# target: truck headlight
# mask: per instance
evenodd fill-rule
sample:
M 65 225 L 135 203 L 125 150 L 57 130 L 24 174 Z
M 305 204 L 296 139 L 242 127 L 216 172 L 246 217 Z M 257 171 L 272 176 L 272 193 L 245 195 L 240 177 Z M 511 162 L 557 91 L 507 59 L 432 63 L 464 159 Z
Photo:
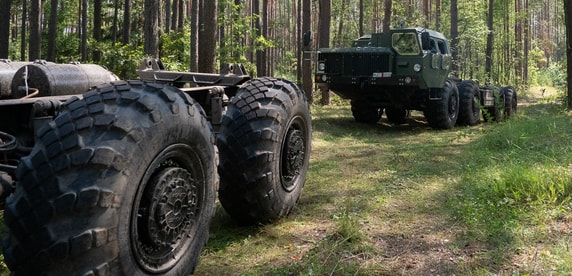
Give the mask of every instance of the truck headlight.
M 422 68 L 421 64 L 415 64 L 413 68 L 415 72 L 420 72 Z
M 321 62 L 318 64 L 318 69 L 319 71 L 323 71 L 327 68 L 326 67 L 325 63 Z

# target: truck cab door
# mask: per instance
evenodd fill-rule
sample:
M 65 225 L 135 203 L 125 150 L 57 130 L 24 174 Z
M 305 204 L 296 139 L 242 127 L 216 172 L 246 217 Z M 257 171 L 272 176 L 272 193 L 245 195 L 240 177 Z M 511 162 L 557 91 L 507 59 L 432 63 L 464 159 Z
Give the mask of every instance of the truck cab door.
M 452 58 L 446 42 L 437 38 L 431 37 L 429 43 L 428 55 L 430 55 L 430 69 L 435 73 L 434 76 L 436 76 L 435 81 L 431 86 L 436 85 L 439 83 L 443 83 L 447 78 L 451 68 Z
M 445 42 L 434 39 L 431 39 L 430 44 L 430 54 L 432 55 L 432 59 L 431 68 L 438 70 L 449 70 L 451 66 L 452 58 Z

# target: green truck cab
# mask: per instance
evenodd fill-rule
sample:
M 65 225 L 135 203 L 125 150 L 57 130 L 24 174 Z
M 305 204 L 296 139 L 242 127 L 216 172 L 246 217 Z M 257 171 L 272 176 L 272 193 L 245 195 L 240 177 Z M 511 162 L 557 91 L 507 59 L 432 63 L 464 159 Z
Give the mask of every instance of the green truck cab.
M 332 91 L 345 99 L 351 99 L 352 111 L 355 121 L 374 123 L 380 119 L 384 110 L 389 121 L 398 124 L 403 123 L 411 110 L 418 110 L 423 112 L 430 126 L 436 129 L 450 129 L 458 123 L 472 125 L 479 121 L 481 107 L 498 108 L 497 99 L 506 100 L 505 90 L 510 90 L 514 96 L 514 106 L 516 106 L 516 96 L 513 88 L 494 89 L 490 87 L 480 88 L 474 81 L 463 81 L 449 78 L 452 68 L 452 58 L 449 44 L 445 36 L 438 32 L 419 27 L 391 29 L 389 33 L 379 33 L 363 36 L 355 40 L 350 48 L 327 48 L 319 49 L 315 81 L 320 89 Z M 511 97 L 509 106 L 513 107 L 513 101 Z M 493 114 L 501 114 L 497 111 Z

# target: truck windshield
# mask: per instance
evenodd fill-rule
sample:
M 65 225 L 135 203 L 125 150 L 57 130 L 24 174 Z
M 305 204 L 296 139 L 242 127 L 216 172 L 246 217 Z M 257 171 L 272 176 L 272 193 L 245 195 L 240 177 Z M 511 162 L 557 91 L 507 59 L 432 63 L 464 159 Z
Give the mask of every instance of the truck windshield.
M 417 37 L 417 34 L 409 32 L 407 33 L 392 33 L 392 47 L 398 54 L 403 55 L 417 55 L 420 53 L 420 49 Z

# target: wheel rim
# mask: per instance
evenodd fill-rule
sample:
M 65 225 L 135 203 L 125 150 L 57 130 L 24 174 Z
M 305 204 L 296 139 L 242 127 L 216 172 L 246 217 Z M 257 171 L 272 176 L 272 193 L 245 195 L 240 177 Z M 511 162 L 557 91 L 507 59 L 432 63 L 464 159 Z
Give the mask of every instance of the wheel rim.
M 137 193 L 135 204 L 131 218 L 131 238 L 134 254 L 140 266 L 145 270 L 152 273 L 161 273 L 167 271 L 175 266 L 183 254 L 189 250 L 197 228 L 196 221 L 200 214 L 204 194 L 204 190 L 196 176 L 200 174 L 190 165 L 192 158 L 186 154 L 191 149 L 185 145 L 175 145 L 166 149 L 156 157 L 145 174 L 142 184 Z
M 305 124 L 301 118 L 295 118 L 288 129 L 282 146 L 280 167 L 282 181 L 281 182 L 284 189 L 289 192 L 294 190 L 298 184 L 299 177 L 305 165 L 306 153 L 306 142 L 307 136 Z

